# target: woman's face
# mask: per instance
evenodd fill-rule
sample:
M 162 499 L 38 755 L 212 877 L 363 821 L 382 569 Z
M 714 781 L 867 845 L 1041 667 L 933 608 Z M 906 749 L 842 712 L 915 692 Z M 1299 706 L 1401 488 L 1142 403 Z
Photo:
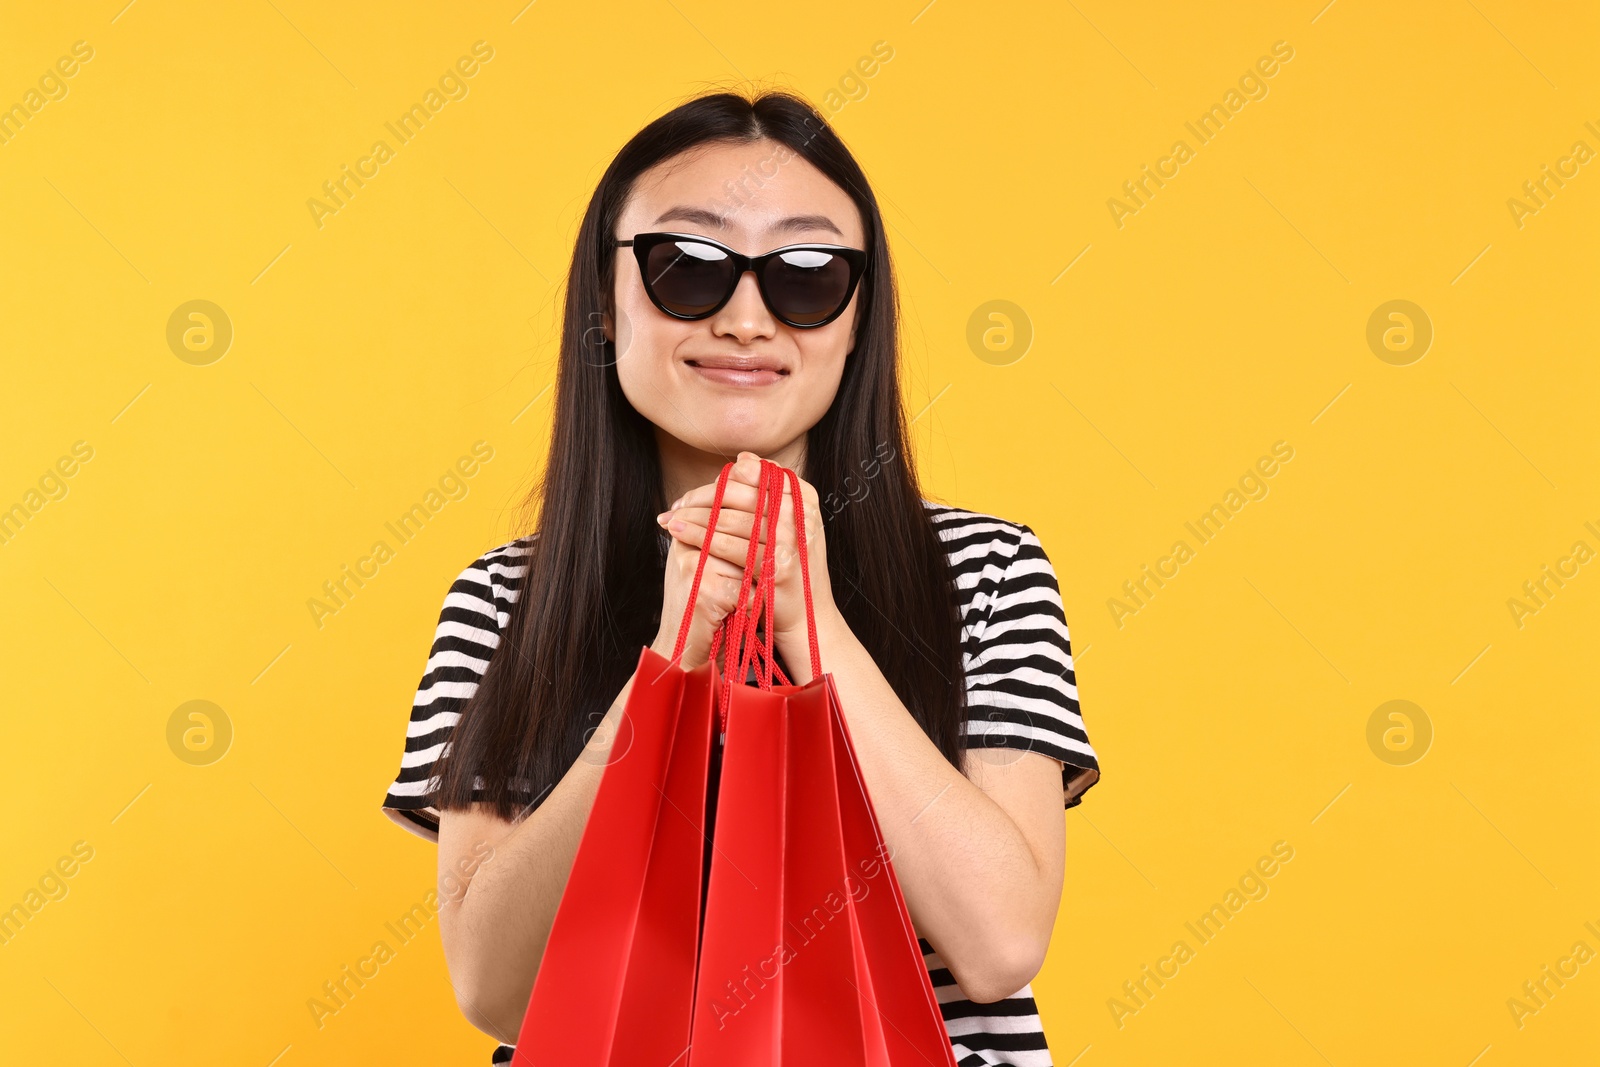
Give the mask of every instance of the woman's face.
M 746 449 L 791 464 L 797 459 L 790 448 L 825 414 L 838 390 L 846 358 L 854 347 L 861 287 L 857 286 L 845 311 L 825 326 L 798 330 L 777 320 L 762 301 L 754 273 L 744 273 L 731 300 L 712 316 L 694 322 L 675 319 L 658 310 L 646 295 L 631 247 L 616 249 L 614 301 L 621 316 L 607 324 L 607 337 L 617 342 L 620 386 L 630 403 L 662 433 L 693 449 L 721 457 Z M 643 232 L 669 231 L 710 237 L 750 257 L 794 243 L 828 243 L 864 249 L 864 225 L 852 199 L 807 161 L 772 140 L 749 143 L 704 145 L 671 158 L 641 175 L 613 236 L 624 240 Z M 761 370 L 740 374 L 714 368 L 714 364 L 754 358 Z

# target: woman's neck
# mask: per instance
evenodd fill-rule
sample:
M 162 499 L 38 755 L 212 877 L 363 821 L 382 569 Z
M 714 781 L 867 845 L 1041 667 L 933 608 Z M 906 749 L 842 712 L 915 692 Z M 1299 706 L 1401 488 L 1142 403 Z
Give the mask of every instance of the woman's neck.
M 656 434 L 664 491 L 663 502 L 668 505 L 694 488 L 716 482 L 723 466 L 735 458 L 693 448 L 658 428 Z M 803 435 L 776 451 L 762 457 L 794 470 L 803 479 L 805 439 Z

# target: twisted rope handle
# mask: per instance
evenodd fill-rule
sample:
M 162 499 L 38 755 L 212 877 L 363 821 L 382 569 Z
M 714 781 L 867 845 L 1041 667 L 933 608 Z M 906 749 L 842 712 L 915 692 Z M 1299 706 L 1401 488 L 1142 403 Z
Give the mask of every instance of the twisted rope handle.
M 806 543 L 804 502 L 798 474 L 762 458 L 755 513 L 744 569 L 747 580 L 754 570 L 755 600 L 751 599 L 752 581 L 742 581 L 737 604 L 712 636 L 709 658 L 715 664 L 719 648 L 724 653 L 723 670 L 716 701 L 724 730 L 733 684 L 743 684 L 753 662 L 759 687 L 770 691 L 775 673 L 780 685 L 792 685 L 774 657 L 775 546 L 785 482 L 789 486 L 794 516 L 796 547 L 801 567 L 809 652 L 813 679 L 822 674 Z M 729 462 L 720 473 L 694 577 L 673 653 L 673 661 L 679 660 L 684 650 L 695 604 L 733 463 Z M 763 526 L 768 550 L 762 554 L 761 567 L 756 571 L 756 554 Z M 764 618 L 766 624 L 758 642 L 757 621 Z
M 795 472 L 763 458 L 762 467 L 763 473 L 758 485 L 758 522 L 764 518 L 766 526 L 766 544 L 775 547 L 785 480 L 789 487 L 793 511 L 796 549 L 801 564 L 803 595 L 806 613 L 808 645 L 813 679 L 822 675 L 814 603 L 810 582 L 809 559 L 805 529 L 805 507 L 799 478 Z M 767 624 L 760 646 L 749 640 L 754 634 L 753 617 L 746 631 L 746 651 L 740 661 L 740 678 L 744 677 L 750 655 L 758 649 L 760 654 L 755 655 L 758 683 L 762 689 L 770 689 L 772 674 L 775 670 L 783 686 L 792 684 L 777 665 L 773 652 L 773 610 L 776 558 L 775 552 L 766 552 L 757 582 Z
M 762 566 L 756 578 L 759 601 L 746 632 L 740 660 L 740 678 L 744 678 L 750 664 L 754 662 L 759 688 L 770 690 L 775 669 L 785 685 L 790 684 L 776 664 L 773 652 L 773 612 L 775 581 L 775 558 L 771 548 L 775 542 L 780 509 L 775 502 L 781 503 L 782 491 L 780 469 L 776 464 L 763 459 L 758 487 L 758 503 L 756 520 L 752 527 L 752 544 L 763 525 L 768 550 L 763 553 Z M 766 620 L 760 646 L 754 639 L 754 619 L 757 614 Z
M 769 503 L 768 480 L 766 468 L 767 461 L 762 460 L 762 477 L 758 479 L 756 508 L 749 539 L 739 598 L 733 611 L 713 638 L 713 654 L 724 629 L 727 633 L 724 670 L 718 701 L 722 725 L 725 730 L 728 708 L 735 679 L 742 685 L 747 677 L 750 661 L 750 651 L 755 642 L 756 625 L 765 599 L 759 599 L 750 607 L 751 584 L 749 577 L 755 569 L 755 560 L 759 542 L 758 529 Z M 759 590 L 767 562 L 763 560 L 762 572 L 757 574 L 756 584 Z M 771 688 L 769 674 L 762 688 Z M 758 682 L 764 677 L 758 666 L 757 672 Z M 735 655 L 737 651 L 737 673 L 735 673 Z
M 672 661 L 677 662 L 684 651 L 694 608 L 718 519 L 726 486 L 734 464 L 730 463 L 725 465 L 719 476 L 709 517 L 705 537 L 700 548 L 696 570 L 680 624 L 677 638 L 673 650 Z
M 794 471 L 782 467 L 783 473 L 790 486 L 795 528 L 795 539 L 801 567 L 810 661 L 813 679 L 821 677 L 822 672 L 809 569 L 804 501 L 798 476 Z

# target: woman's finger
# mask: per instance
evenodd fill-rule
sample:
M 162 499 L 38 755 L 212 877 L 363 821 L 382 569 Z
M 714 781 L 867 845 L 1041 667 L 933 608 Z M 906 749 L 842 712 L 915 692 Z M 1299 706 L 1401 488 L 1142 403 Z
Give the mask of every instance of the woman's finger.
M 749 551 L 749 537 L 733 533 L 724 532 L 719 522 L 719 528 L 712 538 L 709 554 L 713 557 L 741 567 L 746 561 Z M 673 518 L 667 525 L 668 532 L 675 538 L 698 550 L 705 544 L 706 526 L 687 518 Z
M 764 526 L 758 528 L 754 514 L 724 507 L 718 514 L 716 526 L 717 533 L 729 533 L 748 539 L 753 529 L 759 529 L 764 533 Z M 694 523 L 703 531 L 710 523 L 711 508 L 707 507 L 691 507 L 685 506 L 663 514 L 669 517 L 662 524 L 669 525 L 672 520 L 676 519 Z
M 730 482 L 736 480 L 753 487 L 758 485 L 762 471 L 762 464 L 761 457 L 755 453 L 746 450 L 739 452 L 735 460 L 733 469 L 730 473 Z
M 761 456 L 749 451 L 741 451 L 735 460 L 734 465 L 724 489 L 724 505 L 753 512 L 762 470 Z M 709 507 L 715 495 L 716 485 L 716 481 L 697 487 L 676 502 L 676 506 L 692 505 Z
M 753 514 L 757 500 L 757 487 L 730 477 L 724 489 L 722 508 L 744 511 Z M 715 497 L 716 486 L 715 482 L 690 489 L 676 503 L 677 507 L 701 507 L 709 509 Z
M 745 532 L 725 532 L 719 515 L 718 530 L 713 538 L 710 554 L 715 557 L 743 567 L 748 558 L 750 541 L 748 533 L 749 523 L 745 523 Z M 691 518 L 676 518 L 668 522 L 668 531 L 673 537 L 698 550 L 704 542 L 706 527 L 703 522 L 697 522 Z M 794 555 L 792 535 L 785 537 L 780 530 L 776 559 L 782 563 Z M 752 565 L 757 573 L 763 564 L 765 553 L 765 535 L 761 531 Z
M 733 590 L 733 598 L 737 598 L 737 591 L 743 584 L 743 570 L 740 566 L 712 556 L 707 559 L 705 568 L 702 574 L 702 585 L 716 579 L 720 579 L 729 584 L 727 587 Z

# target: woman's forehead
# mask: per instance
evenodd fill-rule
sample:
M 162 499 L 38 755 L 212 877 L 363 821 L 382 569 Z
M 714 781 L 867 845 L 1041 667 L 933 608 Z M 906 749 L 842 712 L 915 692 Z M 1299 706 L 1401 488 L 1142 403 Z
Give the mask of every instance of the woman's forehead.
M 632 232 L 678 229 L 702 233 L 737 247 L 746 242 L 780 243 L 807 239 L 860 246 L 864 230 L 854 201 L 811 163 L 774 141 L 703 145 L 666 160 L 642 174 L 622 215 L 622 229 Z

